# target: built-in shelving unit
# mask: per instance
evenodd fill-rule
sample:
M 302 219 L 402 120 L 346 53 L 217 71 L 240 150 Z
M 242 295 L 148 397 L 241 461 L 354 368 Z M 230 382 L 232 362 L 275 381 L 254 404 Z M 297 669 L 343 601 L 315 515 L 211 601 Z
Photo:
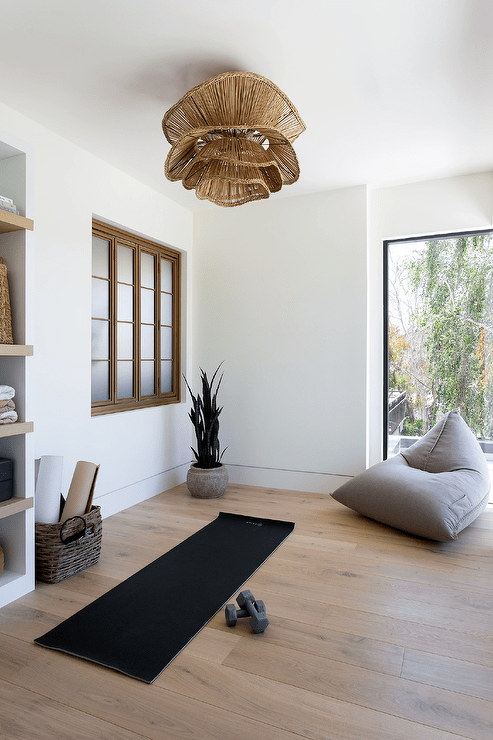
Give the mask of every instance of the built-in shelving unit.
M 5 567 L 0 576 L 0 608 L 34 589 L 34 501 L 33 462 L 29 453 L 28 433 L 33 431 L 34 423 L 26 419 L 28 404 L 28 358 L 33 355 L 33 346 L 25 343 L 28 335 L 27 280 L 32 246 L 30 234 L 34 228 L 34 222 L 30 218 L 0 209 L 0 256 L 7 267 L 14 340 L 15 344 L 0 344 L 0 385 L 9 385 L 15 389 L 14 401 L 19 420 L 13 423 L 0 424 L 0 457 L 6 457 L 13 460 L 14 478 L 14 497 L 0 503 L 0 544 L 4 551 Z M 29 208 L 28 185 L 28 152 L 18 142 L 6 141 L 0 135 L 0 194 L 13 199 L 20 210 L 25 211 Z

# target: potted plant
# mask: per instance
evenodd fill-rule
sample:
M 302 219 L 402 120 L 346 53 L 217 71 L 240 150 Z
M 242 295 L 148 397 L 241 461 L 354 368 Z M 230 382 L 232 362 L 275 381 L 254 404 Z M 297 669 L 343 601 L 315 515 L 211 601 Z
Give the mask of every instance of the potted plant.
M 219 436 L 219 417 L 223 407 L 217 407 L 217 396 L 223 375 L 217 380 L 215 390 L 214 384 L 222 362 L 214 373 L 210 381 L 204 371 L 200 368 L 202 387 L 202 395 L 194 395 L 186 379 L 185 381 L 192 400 L 192 407 L 189 413 L 189 417 L 193 423 L 196 439 L 196 448 L 191 448 L 196 460 L 191 466 L 187 475 L 187 485 L 192 496 L 200 498 L 216 498 L 222 496 L 228 484 L 228 473 L 221 460 L 225 450 L 220 451 Z

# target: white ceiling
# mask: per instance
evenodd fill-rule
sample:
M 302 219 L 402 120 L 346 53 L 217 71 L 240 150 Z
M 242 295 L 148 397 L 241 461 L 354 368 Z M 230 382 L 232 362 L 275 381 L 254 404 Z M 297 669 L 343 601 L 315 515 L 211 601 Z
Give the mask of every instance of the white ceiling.
M 377 186 L 493 170 L 493 0 L 269 0 L 256 4 L 228 0 L 11 0 L 1 3 L 0 50 L 0 101 L 51 129 L 190 209 L 207 207 L 190 191 L 165 179 L 162 168 L 169 148 L 160 128 L 163 115 L 189 88 L 225 70 L 254 71 L 272 80 L 289 97 L 308 127 L 295 143 L 301 171 L 300 180 L 272 197 L 277 198 L 365 183 Z

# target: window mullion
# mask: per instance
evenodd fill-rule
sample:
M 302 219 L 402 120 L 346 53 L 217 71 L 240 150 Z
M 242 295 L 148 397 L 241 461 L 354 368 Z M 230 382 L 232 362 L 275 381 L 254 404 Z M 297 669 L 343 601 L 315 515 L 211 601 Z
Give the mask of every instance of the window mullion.
M 141 399 L 141 380 L 140 376 L 141 350 L 141 317 L 140 294 L 141 272 L 140 268 L 141 254 L 141 249 L 140 245 L 136 245 L 135 254 L 135 264 L 134 273 L 135 277 L 134 284 L 134 372 L 134 385 L 136 398 L 139 402 Z
M 110 244 L 111 253 L 110 262 L 110 300 L 111 304 L 110 321 L 110 395 L 112 404 L 116 403 L 117 397 L 117 343 L 116 339 L 117 335 L 116 325 L 117 287 L 116 277 L 117 273 L 117 252 L 116 239 L 111 237 Z
M 155 300 L 155 357 L 156 379 L 156 393 L 158 397 L 162 397 L 161 386 L 161 258 L 158 254 L 156 261 Z
M 180 334 L 179 330 L 180 324 L 179 318 L 180 312 L 180 282 L 181 278 L 180 271 L 180 264 L 176 258 L 173 262 L 173 287 L 172 310 L 172 387 L 175 393 L 179 396 L 180 377 L 179 370 L 180 363 L 179 359 L 180 351 Z

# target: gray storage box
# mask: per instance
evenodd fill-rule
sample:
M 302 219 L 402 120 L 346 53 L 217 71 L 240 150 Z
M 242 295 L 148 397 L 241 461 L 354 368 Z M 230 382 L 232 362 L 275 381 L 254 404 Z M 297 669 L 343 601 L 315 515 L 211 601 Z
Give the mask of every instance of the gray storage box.
M 13 461 L 6 458 L 0 458 L 0 502 L 10 499 L 13 495 Z

